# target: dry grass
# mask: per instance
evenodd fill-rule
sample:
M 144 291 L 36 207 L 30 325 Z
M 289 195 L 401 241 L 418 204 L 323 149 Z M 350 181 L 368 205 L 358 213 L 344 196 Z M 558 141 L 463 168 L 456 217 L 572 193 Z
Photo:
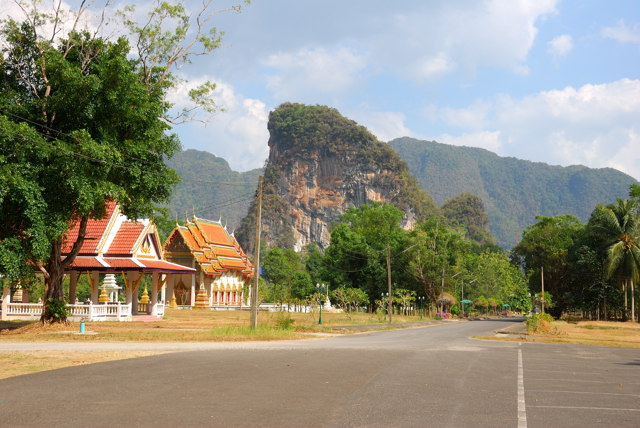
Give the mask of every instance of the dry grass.
M 220 311 L 167 309 L 166 315 L 163 320 L 148 322 L 85 322 L 86 333 L 98 333 L 81 335 L 76 334 L 79 330 L 79 322 L 71 322 L 65 325 L 56 324 L 43 326 L 40 322 L 0 322 L 0 340 L 5 341 L 176 341 L 221 341 L 294 339 L 304 337 L 300 332 L 329 332 L 334 327 L 348 325 L 370 325 L 381 321 L 377 316 L 363 313 L 352 314 L 351 319 L 342 313 L 323 313 L 323 324 L 318 326 L 318 314 L 277 312 L 273 313 L 260 312 L 258 317 L 261 328 L 258 335 L 246 328 L 249 324 L 250 315 L 249 311 Z M 405 317 L 395 316 L 393 324 L 419 320 L 418 317 Z M 279 328 L 288 317 L 292 319 L 291 329 Z
M 543 335 L 545 338 L 558 339 L 563 343 L 577 343 L 607 346 L 627 347 L 640 348 L 640 324 L 632 322 L 583 321 L 576 323 L 569 323 L 562 321 L 554 321 L 549 332 Z
M 520 337 L 482 337 L 485 339 L 530 342 L 558 343 L 635 348 L 640 348 L 640 324 L 631 322 L 582 321 L 578 322 L 554 321 L 550 325 L 547 331 L 533 334 L 524 335 Z
M 107 361 L 127 359 L 160 354 L 170 352 L 168 351 L 107 351 L 103 352 L 71 351 L 34 351 L 32 352 L 8 352 L 0 353 L 0 379 L 3 379 L 16 376 L 67 367 Z

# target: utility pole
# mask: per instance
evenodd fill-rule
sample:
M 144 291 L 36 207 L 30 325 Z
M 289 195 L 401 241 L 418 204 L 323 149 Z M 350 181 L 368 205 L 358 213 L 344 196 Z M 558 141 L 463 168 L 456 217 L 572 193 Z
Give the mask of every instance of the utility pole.
M 391 270 L 391 264 L 390 249 L 390 245 L 388 242 L 387 247 L 387 268 L 388 290 L 388 306 L 389 320 L 389 324 L 391 324 L 392 320 L 393 307 L 392 304 L 392 293 Z
M 257 328 L 258 306 L 258 287 L 260 272 L 260 246 L 261 224 L 261 211 L 262 189 L 263 176 L 259 176 L 258 184 L 257 197 L 256 233 L 254 253 L 254 282 L 251 291 L 251 323 L 250 327 L 255 330 Z
M 541 312 L 544 313 L 545 311 L 544 305 L 545 301 L 544 282 L 544 269 L 542 265 L 541 268 Z

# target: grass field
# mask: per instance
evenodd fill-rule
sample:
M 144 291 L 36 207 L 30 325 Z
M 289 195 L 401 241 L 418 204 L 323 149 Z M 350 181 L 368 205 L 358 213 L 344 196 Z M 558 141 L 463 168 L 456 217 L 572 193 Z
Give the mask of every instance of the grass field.
M 579 322 L 553 321 L 549 332 L 541 333 L 531 336 L 535 339 L 541 339 L 548 342 L 609 346 L 640 348 L 640 324 L 631 322 L 583 321 Z
M 384 323 L 384 319 L 372 314 L 358 313 L 348 316 L 343 313 L 323 313 L 323 325 L 318 325 L 318 314 L 278 312 L 260 312 L 258 318 L 259 329 L 253 331 L 249 329 L 250 315 L 249 311 L 220 311 L 167 309 L 164 319 L 150 322 L 85 322 L 85 330 L 87 334 L 79 335 L 79 322 L 71 322 L 65 325 L 44 326 L 37 322 L 0 322 L 0 340 L 5 341 L 185 341 L 221 341 L 294 339 L 307 337 L 300 333 L 319 332 L 331 332 L 341 326 L 365 326 L 380 323 Z M 416 316 L 393 316 L 394 324 L 400 324 L 421 319 Z

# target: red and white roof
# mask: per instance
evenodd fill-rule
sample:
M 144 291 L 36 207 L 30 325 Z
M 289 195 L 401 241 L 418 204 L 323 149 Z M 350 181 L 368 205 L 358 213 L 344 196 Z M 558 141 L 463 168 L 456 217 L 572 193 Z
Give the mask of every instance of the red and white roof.
M 132 271 L 168 273 L 194 274 L 194 269 L 164 260 L 158 234 L 154 224 L 148 220 L 130 221 L 121 213 L 119 207 L 115 201 L 106 201 L 106 216 L 98 220 L 88 220 L 85 238 L 79 253 L 68 269 L 72 270 L 113 272 Z M 63 259 L 69 254 L 78 235 L 79 225 L 74 223 L 65 236 L 62 248 Z

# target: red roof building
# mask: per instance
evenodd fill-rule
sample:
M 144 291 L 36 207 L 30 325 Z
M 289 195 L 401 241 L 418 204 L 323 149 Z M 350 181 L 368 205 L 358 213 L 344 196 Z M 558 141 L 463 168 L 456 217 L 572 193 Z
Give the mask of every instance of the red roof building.
M 71 275 L 71 283 L 69 293 L 69 301 L 75 301 L 75 284 L 80 273 L 88 272 L 92 288 L 92 302 L 98 302 L 98 284 L 101 273 L 122 273 L 125 282 L 127 303 L 133 302 L 137 305 L 137 289 L 143 276 L 147 274 L 152 274 L 152 301 L 151 314 L 157 302 L 158 289 L 161 287 L 164 301 L 164 284 L 175 276 L 183 276 L 192 277 L 195 272 L 193 268 L 164 260 L 163 250 L 157 230 L 153 222 L 148 220 L 130 221 L 121 212 L 117 203 L 113 201 L 106 201 L 106 216 L 101 219 L 88 221 L 84 241 L 79 253 L 67 269 L 67 273 Z M 63 259 L 69 254 L 77 238 L 79 226 L 75 223 L 69 229 L 63 241 L 62 255 Z
M 174 263 L 196 268 L 196 274 L 191 284 L 181 283 L 175 283 L 173 290 L 167 290 L 175 295 L 179 305 L 195 305 L 197 292 L 201 287 L 206 291 L 209 305 L 213 307 L 227 307 L 231 306 L 240 307 L 245 304 L 245 291 L 254 275 L 253 265 L 233 235 L 219 222 L 201 219 L 194 217 L 183 226 L 177 226 L 171 233 L 164 246 L 165 259 Z

